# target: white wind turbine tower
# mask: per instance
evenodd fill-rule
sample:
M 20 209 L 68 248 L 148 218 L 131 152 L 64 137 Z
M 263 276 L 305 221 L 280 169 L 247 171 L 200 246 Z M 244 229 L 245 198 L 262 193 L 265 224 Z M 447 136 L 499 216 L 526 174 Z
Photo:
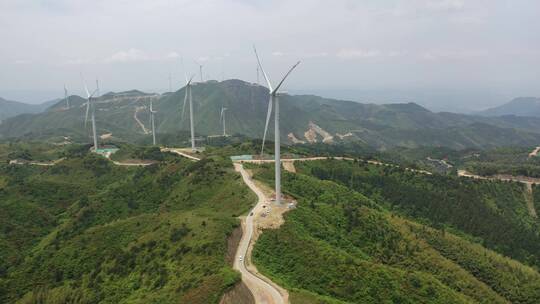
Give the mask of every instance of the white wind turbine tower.
M 65 100 L 66 102 L 66 109 L 69 109 L 70 107 L 68 92 L 68 91 L 65 84 L 64 85 Z
M 155 121 L 154 114 L 158 111 L 154 111 L 153 108 L 153 100 L 151 97 L 150 102 L 150 112 L 151 118 L 152 134 L 153 144 L 155 147 L 156 143 L 155 126 Z
M 191 139 L 191 143 L 192 151 L 196 151 L 195 143 L 194 128 L 193 113 L 192 92 L 191 93 L 192 87 L 192 83 L 191 85 L 194 76 L 190 76 L 192 77 L 188 80 L 186 76 L 185 96 L 182 111 L 182 118 L 183 120 L 185 110 L 186 102 L 189 98 L 190 118 L 190 125 Z
M 275 112 L 274 116 L 275 120 L 275 152 L 274 150 L 275 158 L 275 189 L 276 201 L 279 205 L 281 202 L 281 171 L 280 148 L 280 140 L 279 117 L 279 89 L 286 79 L 290 74 L 300 63 L 300 61 L 293 65 L 274 89 L 271 83 L 263 68 L 257 53 L 255 46 L 254 51 L 257 59 L 258 65 L 267 83 L 270 92 L 270 97 L 267 114 L 265 126 L 261 151 L 261 157 L 264 151 L 264 146 L 269 122 L 272 110 L 272 104 L 276 105 L 275 106 Z
M 223 135 L 225 138 L 226 134 L 226 128 L 225 115 L 225 111 L 228 109 L 224 107 L 222 107 L 221 110 L 220 117 L 220 121 L 222 121 L 223 127 Z
M 95 94 L 99 93 L 99 88 L 97 88 L 91 95 L 88 89 L 86 83 L 84 84 L 87 97 L 87 105 L 85 123 L 85 127 L 88 119 L 88 115 L 90 107 L 92 107 L 92 111 L 91 118 L 92 122 L 93 134 L 94 150 L 96 153 L 98 145 L 96 132 L 95 115 L 95 105 L 91 105 L 92 103 L 92 99 L 94 95 Z M 97 80 L 95 84 L 98 84 Z

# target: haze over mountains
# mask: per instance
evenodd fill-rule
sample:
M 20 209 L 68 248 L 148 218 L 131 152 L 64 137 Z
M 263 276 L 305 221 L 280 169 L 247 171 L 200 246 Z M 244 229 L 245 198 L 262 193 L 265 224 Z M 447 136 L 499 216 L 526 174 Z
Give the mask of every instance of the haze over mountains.
M 505 115 L 505 111 L 487 111 L 479 115 L 467 115 L 444 112 L 434 113 L 414 103 L 376 105 L 324 98 L 311 95 L 285 95 L 281 97 L 282 119 L 282 139 L 288 143 L 298 143 L 358 141 L 380 149 L 396 146 L 447 146 L 453 148 L 482 148 L 506 145 L 536 145 L 540 140 L 540 118 L 507 116 L 487 117 L 489 113 Z M 219 117 L 222 106 L 228 108 L 226 116 L 228 134 L 258 138 L 262 136 L 267 109 L 268 93 L 265 87 L 239 80 L 211 81 L 196 84 L 193 88 L 195 130 L 198 136 L 218 135 L 222 133 L 222 126 Z M 157 111 L 156 122 L 158 138 L 189 129 L 187 113 L 181 118 L 183 100 L 185 92 L 183 88 L 175 92 L 160 95 L 144 93 L 136 90 L 119 93 L 106 93 L 99 98 L 96 116 L 99 136 L 111 133 L 113 138 L 125 141 L 140 142 L 148 138 L 149 116 L 148 108 L 150 99 L 154 100 L 154 106 Z M 70 96 L 71 108 L 65 110 L 65 100 L 60 100 L 42 113 L 21 115 L 5 120 L 0 126 L 0 136 L 5 138 L 16 137 L 44 138 L 56 136 L 68 136 L 80 141 L 88 140 L 84 124 L 85 100 L 78 96 Z M 509 104 L 522 103 L 521 98 Z M 270 128 L 270 139 L 273 134 Z
M 485 110 L 478 114 L 489 116 L 516 115 L 517 116 L 529 116 L 540 117 L 540 98 L 534 97 L 521 97 L 513 99 L 509 102 L 502 105 Z
M 49 101 L 39 104 L 29 104 L 15 101 L 7 100 L 1 97 L 0 98 L 0 122 L 7 118 L 15 116 L 20 114 L 27 113 L 38 113 L 43 111 L 54 104 L 58 102 L 58 100 L 53 100 Z

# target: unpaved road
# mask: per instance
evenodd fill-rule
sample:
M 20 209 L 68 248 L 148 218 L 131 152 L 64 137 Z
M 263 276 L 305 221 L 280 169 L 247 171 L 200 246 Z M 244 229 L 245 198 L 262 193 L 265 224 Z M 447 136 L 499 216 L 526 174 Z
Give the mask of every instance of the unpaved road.
M 134 116 L 133 116 L 138 125 L 140 126 L 144 134 L 149 134 L 150 132 L 145 126 L 139 119 L 137 115 L 139 111 L 140 111 L 147 108 L 143 107 L 140 107 L 138 105 L 135 109 Z
M 246 258 L 250 244 L 252 240 L 255 227 L 254 220 L 255 216 L 263 212 L 263 205 L 268 205 L 269 200 L 265 195 L 262 190 L 257 187 L 249 175 L 244 169 L 242 165 L 238 163 L 234 163 L 235 170 L 241 174 L 244 182 L 258 197 L 258 202 L 252 210 L 242 221 L 243 234 L 236 253 L 233 267 L 241 273 L 243 281 L 251 291 L 255 299 L 256 303 L 267 304 L 284 304 L 288 303 L 288 293 L 282 288 L 278 286 L 267 278 L 258 273 L 254 273 L 247 267 L 250 262 L 250 257 Z M 254 265 L 249 265 L 249 268 L 254 268 Z M 241 262 L 240 256 L 244 257 Z M 250 216 L 251 212 L 255 215 Z
M 345 157 L 308 157 L 304 158 L 295 158 L 281 159 L 281 161 L 286 170 L 290 168 L 285 167 L 285 163 L 288 162 L 292 163 L 298 161 L 313 161 L 333 159 L 338 160 L 344 160 L 353 161 L 355 158 Z M 253 163 L 255 164 L 272 163 L 276 161 L 273 159 L 253 159 L 251 160 L 239 160 L 234 162 L 241 163 Z M 367 163 L 376 165 L 399 168 L 399 165 L 384 163 L 379 161 L 373 160 L 367 160 Z M 428 171 L 416 169 L 408 168 L 403 168 L 407 171 L 429 175 L 432 175 L 432 173 Z
M 157 163 L 155 162 L 123 162 L 113 161 L 112 160 L 113 164 L 120 166 L 147 166 Z
M 183 148 L 160 148 L 161 152 L 171 152 L 187 158 L 193 161 L 200 161 L 200 158 L 196 157 L 191 155 L 186 152 L 189 149 Z M 189 150 L 191 150 L 190 148 Z

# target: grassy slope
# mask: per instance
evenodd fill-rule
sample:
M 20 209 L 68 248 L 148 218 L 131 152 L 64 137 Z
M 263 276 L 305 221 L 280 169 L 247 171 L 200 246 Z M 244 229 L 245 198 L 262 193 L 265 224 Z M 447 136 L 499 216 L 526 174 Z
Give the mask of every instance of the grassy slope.
M 255 262 L 260 270 L 288 288 L 300 290 L 300 295 L 309 292 L 310 297 L 327 296 L 337 300 L 354 303 L 416 303 L 420 302 L 429 303 L 537 303 L 540 299 L 540 275 L 534 270 L 447 232 L 430 228 L 400 217 L 379 207 L 375 202 L 356 192 L 330 181 L 321 181 L 309 176 L 287 174 L 284 180 L 284 190 L 300 199 L 299 207 L 286 215 L 286 222 L 280 229 L 266 231 L 259 240 L 254 251 Z M 269 170 L 261 170 L 257 176 L 265 181 L 271 178 Z M 333 303 L 329 301 L 319 300 L 323 303 Z
M 32 303 L 45 299 L 44 303 L 59 303 L 70 301 L 85 303 L 216 303 L 226 288 L 238 281 L 239 277 L 225 261 L 226 237 L 238 223 L 234 217 L 246 211 L 254 198 L 225 159 L 217 157 L 196 163 L 181 159 L 169 160 L 159 165 L 142 168 L 119 168 L 98 157 L 87 155 L 83 157 L 73 157 L 54 167 L 0 166 L 0 218 L 2 230 L 0 234 L 0 302 L 11 302 L 19 298 L 21 303 Z
M 309 173 L 323 179 L 333 180 L 363 193 L 388 208 L 394 208 L 401 213 L 439 228 L 445 227 L 473 237 L 487 247 L 531 265 L 540 266 L 540 222 L 529 215 L 523 193 L 524 189 L 522 185 L 517 183 L 496 182 L 471 180 L 448 176 L 434 175 L 430 176 L 408 172 L 398 168 L 392 168 L 358 163 L 334 161 L 302 163 L 298 167 L 301 172 Z

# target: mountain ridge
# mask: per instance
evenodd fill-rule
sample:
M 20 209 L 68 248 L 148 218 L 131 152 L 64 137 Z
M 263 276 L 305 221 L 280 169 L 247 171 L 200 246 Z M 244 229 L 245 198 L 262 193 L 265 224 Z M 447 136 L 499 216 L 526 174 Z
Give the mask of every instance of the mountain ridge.
M 424 145 L 431 146 L 446 146 L 458 149 L 472 147 L 476 148 L 493 147 L 509 144 L 531 146 L 540 143 L 540 118 L 530 117 L 522 120 L 512 116 L 492 117 L 441 112 L 435 113 L 415 103 L 391 104 L 364 104 L 352 101 L 325 98 L 313 95 L 291 95 L 285 94 L 280 97 L 282 140 L 286 143 L 311 143 L 318 142 L 333 143 L 345 141 L 359 141 L 382 150 L 396 146 L 416 147 Z M 193 84 L 194 125 L 197 136 L 213 136 L 222 135 L 221 108 L 226 106 L 226 129 L 228 134 L 262 138 L 268 105 L 268 91 L 266 87 L 236 79 L 222 81 L 210 81 Z M 188 104 L 183 112 L 185 87 L 174 92 L 160 95 L 133 90 L 117 93 L 108 93 L 96 98 L 98 134 L 112 133 L 115 138 L 133 142 L 147 142 L 149 137 L 140 124 L 149 129 L 149 102 L 153 100 L 156 116 L 156 128 L 158 139 L 189 130 Z M 64 109 L 63 99 L 44 113 L 14 117 L 7 120 L 0 128 L 0 138 L 23 137 L 71 136 L 80 141 L 87 141 L 89 132 L 84 126 L 85 99 L 72 95 L 72 108 Z M 269 127 L 268 139 L 273 137 L 273 128 Z
M 525 116 L 540 117 L 540 97 L 519 97 L 499 106 L 487 109 L 478 113 L 481 115 L 488 116 L 502 116 L 506 115 Z

